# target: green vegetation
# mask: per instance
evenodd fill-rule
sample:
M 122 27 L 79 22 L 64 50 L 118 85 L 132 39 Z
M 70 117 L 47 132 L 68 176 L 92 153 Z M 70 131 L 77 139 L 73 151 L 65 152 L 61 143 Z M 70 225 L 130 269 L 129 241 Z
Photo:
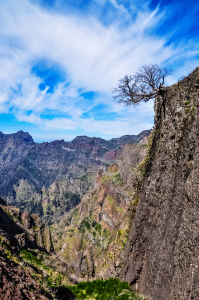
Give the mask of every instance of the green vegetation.
M 102 228 L 101 224 L 99 223 L 98 222 L 95 226 L 95 230 L 99 232 L 101 232 Z
M 112 279 L 104 280 L 97 280 L 90 282 L 82 282 L 75 286 L 70 286 L 69 288 L 74 295 L 75 295 L 77 300 L 87 299 L 88 300 L 94 299 L 99 300 L 144 300 L 144 298 L 139 295 L 135 292 L 130 290 L 129 284 L 126 282 L 122 282 L 117 279 L 111 278 Z
M 152 146 L 153 144 L 154 133 L 152 134 L 148 137 L 148 143 L 147 148 L 148 146 L 148 151 L 146 156 L 144 160 L 138 165 L 137 169 L 138 173 L 140 173 L 143 177 L 146 171 L 147 167 L 147 166 L 149 162 L 150 158 L 149 154 Z M 155 133 L 158 132 L 158 128 L 155 132 Z M 159 149 L 160 151 L 160 148 Z
M 19 263 L 18 258 L 15 256 L 13 256 L 11 250 L 12 252 L 12 250 L 9 244 L 4 238 L 5 237 L 0 236 L 0 245 L 3 249 L 5 256 L 10 260 L 14 261 L 15 263 Z
M 128 234 L 128 230 L 124 229 L 123 230 L 119 230 L 118 233 L 119 240 L 118 241 L 122 246 L 122 250 L 123 250 L 127 240 Z
M 95 221 L 88 217 L 84 219 L 83 219 L 78 228 L 81 233 L 84 234 L 84 241 L 89 240 L 93 242 L 98 246 L 103 249 L 107 249 L 109 241 L 110 234 L 108 230 L 105 228 L 103 228 L 101 224 Z
M 185 105 L 188 105 L 189 103 L 188 99 L 186 102 L 185 100 Z
M 80 225 L 79 226 L 79 230 L 83 233 L 85 233 L 86 230 L 90 231 L 91 227 L 91 223 L 90 225 L 91 220 L 87 217 L 88 218 L 83 219 Z
M 35 270 L 34 271 L 31 275 L 34 279 L 38 280 L 41 286 L 45 289 L 49 287 L 60 287 L 58 286 L 69 284 L 68 278 L 66 274 L 61 273 L 52 267 L 51 267 L 51 263 L 53 263 L 52 259 L 49 255 L 49 254 L 43 252 L 39 252 L 37 253 L 33 251 L 21 250 L 20 252 L 20 256 L 22 261 L 28 262 L 29 266 L 27 267 L 30 267 Z M 50 264 L 50 265 L 46 265 L 46 259 L 48 259 Z M 28 268 L 29 272 L 31 270 Z
M 122 186 L 124 185 L 124 183 L 121 178 L 121 176 L 118 172 L 117 174 L 113 176 L 112 181 L 113 184 L 116 185 L 114 184 Z
M 143 174 L 143 176 L 146 170 L 147 165 L 149 161 L 149 154 L 147 154 L 145 159 L 138 165 L 137 170 Z
M 76 193 L 74 193 L 68 190 L 66 190 L 62 192 L 56 192 L 49 190 L 49 192 L 47 196 L 45 191 L 46 190 L 42 191 L 40 195 L 38 194 L 33 194 L 32 201 L 22 199 L 16 203 L 15 202 L 15 206 L 23 210 L 27 209 L 30 214 L 38 214 L 42 219 L 45 223 L 49 225 L 53 223 L 52 219 L 53 219 L 54 216 L 56 218 L 62 215 L 67 211 L 79 204 L 80 200 L 80 195 Z M 42 199 L 47 199 L 47 203 L 46 201 L 42 201 Z
M 112 183 L 112 185 L 116 185 L 123 186 L 124 184 L 123 179 L 122 181 L 120 173 L 118 173 L 116 174 L 111 176 L 107 175 L 104 175 L 102 178 L 102 184 L 106 184 L 107 183 L 111 185 Z
M 110 182 L 110 178 L 112 178 L 108 175 L 103 175 L 102 180 L 102 184 L 106 184 L 104 183 Z
M 36 253 L 25 250 L 21 250 L 20 253 L 21 258 L 33 264 L 37 265 L 41 265 L 42 261 L 42 257 L 38 258 L 37 257 Z

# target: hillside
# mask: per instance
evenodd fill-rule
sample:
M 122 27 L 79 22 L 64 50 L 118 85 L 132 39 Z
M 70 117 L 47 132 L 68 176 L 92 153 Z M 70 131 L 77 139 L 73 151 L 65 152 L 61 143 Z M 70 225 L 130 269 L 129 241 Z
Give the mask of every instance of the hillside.
M 113 299 L 113 294 L 115 300 L 131 299 L 132 300 L 143 300 L 145 299 L 136 293 L 131 291 L 127 282 L 122 282 L 118 279 L 98 280 L 91 282 L 86 282 L 75 285 L 68 275 L 68 266 L 64 261 L 59 259 L 54 253 L 51 242 L 51 237 L 48 229 L 36 215 L 31 215 L 27 212 L 23 213 L 18 209 L 11 206 L 7 206 L 4 200 L 0 198 L 0 298 L 7 300 L 33 300 L 31 299 L 39 300 L 43 299 L 58 300 L 73 300 L 88 299 L 109 300 Z
M 131 221 L 131 211 L 136 212 L 137 200 L 133 200 L 136 192 L 136 187 L 134 183 L 139 173 L 137 167 L 145 157 L 147 152 L 147 138 L 145 138 L 138 144 L 128 144 L 123 147 L 116 161 L 108 167 L 103 166 L 99 168 L 95 186 L 95 189 L 85 195 L 80 203 L 60 220 L 54 223 L 51 227 L 52 238 L 53 244 L 58 255 L 67 262 L 69 275 L 76 282 L 93 279 L 106 279 L 112 276 L 117 277 L 122 266 L 123 250 L 128 237 L 129 225 Z
M 56 258 L 56 267 L 53 268 L 49 266 L 52 262 L 55 253 L 52 245 L 50 232 L 48 226 L 41 222 L 40 218 L 36 215 L 31 215 L 27 212 L 23 213 L 17 208 L 11 206 L 7 206 L 4 200 L 0 198 L 0 295 L 1 299 L 9 300 L 28 299 L 53 299 L 53 290 L 48 288 L 52 283 L 57 281 L 60 277 L 62 281 L 69 282 L 66 272 L 63 274 L 58 271 L 62 263 Z

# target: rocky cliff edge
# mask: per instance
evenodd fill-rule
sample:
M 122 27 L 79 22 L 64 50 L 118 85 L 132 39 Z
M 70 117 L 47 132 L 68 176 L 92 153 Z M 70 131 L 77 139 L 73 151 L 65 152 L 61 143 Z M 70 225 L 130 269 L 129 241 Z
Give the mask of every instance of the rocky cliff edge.
M 199 255 L 199 173 L 199 67 L 194 72 L 176 84 L 161 91 L 162 95 L 158 96 L 155 102 L 155 126 L 153 132 L 153 138 L 149 152 L 143 165 L 143 179 L 139 188 L 139 201 L 134 225 L 130 229 L 129 239 L 125 247 L 124 259 L 124 265 L 120 274 L 121 278 L 128 281 L 132 287 L 153 300 L 180 299 L 199 299 Z

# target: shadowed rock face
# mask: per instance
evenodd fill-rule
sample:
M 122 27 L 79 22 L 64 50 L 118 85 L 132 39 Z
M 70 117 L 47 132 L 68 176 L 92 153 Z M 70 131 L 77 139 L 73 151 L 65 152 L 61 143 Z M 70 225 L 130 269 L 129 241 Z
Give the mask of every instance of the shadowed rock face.
M 125 248 L 124 259 L 124 266 L 120 274 L 121 278 L 128 281 L 133 288 L 137 288 L 141 293 L 155 300 L 176 299 L 199 299 L 199 275 L 198 271 L 199 261 L 199 179 L 199 67 L 191 75 L 171 87 L 166 89 L 162 96 L 157 97 L 155 105 L 155 127 L 153 133 L 153 142 L 149 153 L 149 157 L 144 177 L 140 191 L 140 198 L 136 215 L 135 224 L 131 229 L 129 240 Z
M 2 236 L 16 248 L 25 249 L 37 249 L 44 252 L 48 251 L 50 253 L 55 253 L 52 245 L 50 232 L 48 227 L 43 223 L 37 215 L 30 215 L 27 211 L 23 213 L 17 208 L 10 206 L 6 206 L 5 202 L 1 201 L 0 208 L 0 236 Z

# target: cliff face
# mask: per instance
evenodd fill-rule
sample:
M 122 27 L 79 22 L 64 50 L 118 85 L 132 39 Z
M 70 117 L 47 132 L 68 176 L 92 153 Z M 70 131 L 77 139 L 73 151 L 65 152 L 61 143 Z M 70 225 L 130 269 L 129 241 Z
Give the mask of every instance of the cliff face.
M 162 95 L 157 97 L 155 104 L 155 126 L 153 132 L 153 140 L 149 153 L 143 166 L 143 180 L 139 192 L 139 201 L 134 225 L 130 229 L 129 239 L 125 247 L 125 260 L 120 275 L 123 279 L 128 281 L 132 287 L 154 300 L 169 299 L 199 299 L 199 275 L 198 271 L 199 261 L 199 179 L 199 67 L 191 75 L 176 84 L 162 91 Z
M 55 253 L 52 245 L 50 232 L 49 227 L 44 224 L 36 214 L 30 215 L 27 211 L 23 213 L 17 208 L 11 206 L 7 206 L 3 199 L 0 198 L 0 236 L 6 239 L 10 243 L 17 249 L 36 249 L 40 251 L 46 251 L 46 250 L 50 253 Z

